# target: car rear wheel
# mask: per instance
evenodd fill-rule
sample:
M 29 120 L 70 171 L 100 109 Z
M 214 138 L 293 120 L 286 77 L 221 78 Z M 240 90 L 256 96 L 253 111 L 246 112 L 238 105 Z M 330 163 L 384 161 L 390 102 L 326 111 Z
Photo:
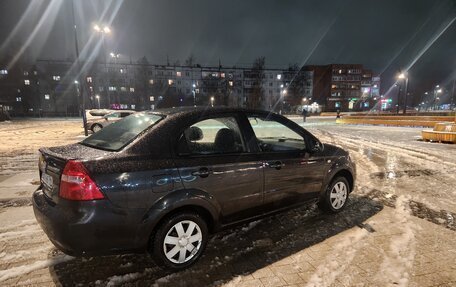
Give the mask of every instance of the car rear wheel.
M 157 230 L 153 237 L 151 249 L 152 256 L 158 265 L 167 267 L 176 270 L 184 269 L 196 262 L 204 250 L 207 243 L 208 235 L 208 230 L 206 222 L 197 213 L 180 213 L 166 219 Z
M 94 124 L 91 128 L 92 132 L 95 133 L 101 130 L 102 128 L 103 127 L 99 124 Z
M 332 213 L 336 213 L 341 211 L 345 207 L 348 200 L 350 189 L 347 179 L 344 177 L 337 177 L 329 184 L 326 190 L 324 195 L 320 198 L 319 207 L 324 211 Z

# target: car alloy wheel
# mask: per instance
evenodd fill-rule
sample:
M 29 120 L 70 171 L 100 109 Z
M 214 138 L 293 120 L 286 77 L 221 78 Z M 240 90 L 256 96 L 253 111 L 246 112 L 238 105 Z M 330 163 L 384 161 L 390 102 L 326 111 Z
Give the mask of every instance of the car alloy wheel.
M 209 231 L 206 222 L 199 214 L 191 212 L 182 212 L 165 218 L 156 231 L 152 234 L 150 250 L 152 257 L 160 267 L 167 267 L 176 270 L 180 270 L 188 267 L 197 261 L 203 252 L 207 243 Z
M 318 204 L 319 208 L 326 212 L 332 213 L 336 213 L 340 211 L 345 207 L 348 200 L 349 195 L 350 191 L 350 187 L 346 178 L 341 176 L 332 180 L 330 184 L 327 187 L 324 194 L 321 195 L 320 199 Z
M 102 128 L 103 127 L 98 124 L 94 125 L 92 128 L 92 132 L 95 133 L 101 130 Z
M 199 226 L 194 222 L 190 220 L 184 220 L 177 223 L 169 229 L 164 239 L 163 246 L 163 251 L 165 255 L 168 260 L 174 263 L 181 264 L 187 262 L 195 256 L 198 252 L 201 247 L 202 243 L 202 232 Z
M 344 182 L 340 181 L 334 184 L 330 193 L 330 202 L 333 208 L 337 210 L 343 207 L 345 203 L 347 198 L 348 190 L 347 186 Z

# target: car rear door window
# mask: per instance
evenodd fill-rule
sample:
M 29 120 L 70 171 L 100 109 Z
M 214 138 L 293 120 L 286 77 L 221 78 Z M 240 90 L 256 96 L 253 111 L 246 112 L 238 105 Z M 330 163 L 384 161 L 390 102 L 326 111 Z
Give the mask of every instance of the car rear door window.
M 228 154 L 245 152 L 246 150 L 245 144 L 237 121 L 234 117 L 221 117 L 217 118 L 206 119 L 196 123 L 189 127 L 180 135 L 178 145 L 178 155 L 197 155 L 220 154 Z
M 306 145 L 303 136 L 302 136 L 285 125 L 277 121 L 259 117 L 250 116 L 248 118 L 256 137 L 260 149 L 264 152 L 296 151 L 301 151 L 306 149 Z

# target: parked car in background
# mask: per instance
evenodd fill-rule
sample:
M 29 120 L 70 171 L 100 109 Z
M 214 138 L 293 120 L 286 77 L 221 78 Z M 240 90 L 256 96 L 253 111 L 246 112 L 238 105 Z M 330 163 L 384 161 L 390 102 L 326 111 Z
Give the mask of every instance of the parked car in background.
M 87 129 L 92 131 L 94 133 L 111 124 L 121 119 L 134 113 L 136 111 L 126 110 L 112 111 L 105 113 L 104 114 L 104 110 L 100 110 L 102 111 L 98 113 L 96 112 L 90 112 L 90 113 L 93 117 L 87 119 L 87 123 L 86 125 Z M 103 116 L 99 117 L 95 116 L 99 114 L 103 114 Z
M 223 108 L 181 108 L 136 113 L 107 127 L 78 143 L 65 146 L 40 149 L 39 167 L 41 186 L 33 195 L 33 207 L 38 222 L 53 244 L 65 253 L 76 256 L 88 256 L 130 252 L 149 252 L 159 266 L 179 270 L 192 264 L 202 255 L 210 234 L 237 224 L 311 202 L 318 202 L 319 207 L 325 211 L 336 213 L 344 208 L 355 183 L 355 166 L 346 151 L 336 146 L 321 143 L 317 138 L 297 124 L 282 116 L 264 111 Z

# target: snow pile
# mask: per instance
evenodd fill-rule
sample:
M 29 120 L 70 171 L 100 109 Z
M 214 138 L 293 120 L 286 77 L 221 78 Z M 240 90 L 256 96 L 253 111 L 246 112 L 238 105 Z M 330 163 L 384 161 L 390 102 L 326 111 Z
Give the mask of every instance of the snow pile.
M 137 273 L 130 273 L 123 275 L 116 275 L 108 278 L 108 282 L 106 286 L 110 287 L 113 286 L 119 286 L 123 284 L 124 283 L 132 281 L 137 279 L 143 276 L 143 273 L 135 272 Z
M 33 271 L 45 268 L 59 264 L 65 262 L 66 262 L 71 260 L 75 258 L 67 255 L 61 255 L 50 259 L 37 261 L 27 265 L 24 265 L 4 270 L 0 270 L 0 282 L 25 274 L 27 274 Z

